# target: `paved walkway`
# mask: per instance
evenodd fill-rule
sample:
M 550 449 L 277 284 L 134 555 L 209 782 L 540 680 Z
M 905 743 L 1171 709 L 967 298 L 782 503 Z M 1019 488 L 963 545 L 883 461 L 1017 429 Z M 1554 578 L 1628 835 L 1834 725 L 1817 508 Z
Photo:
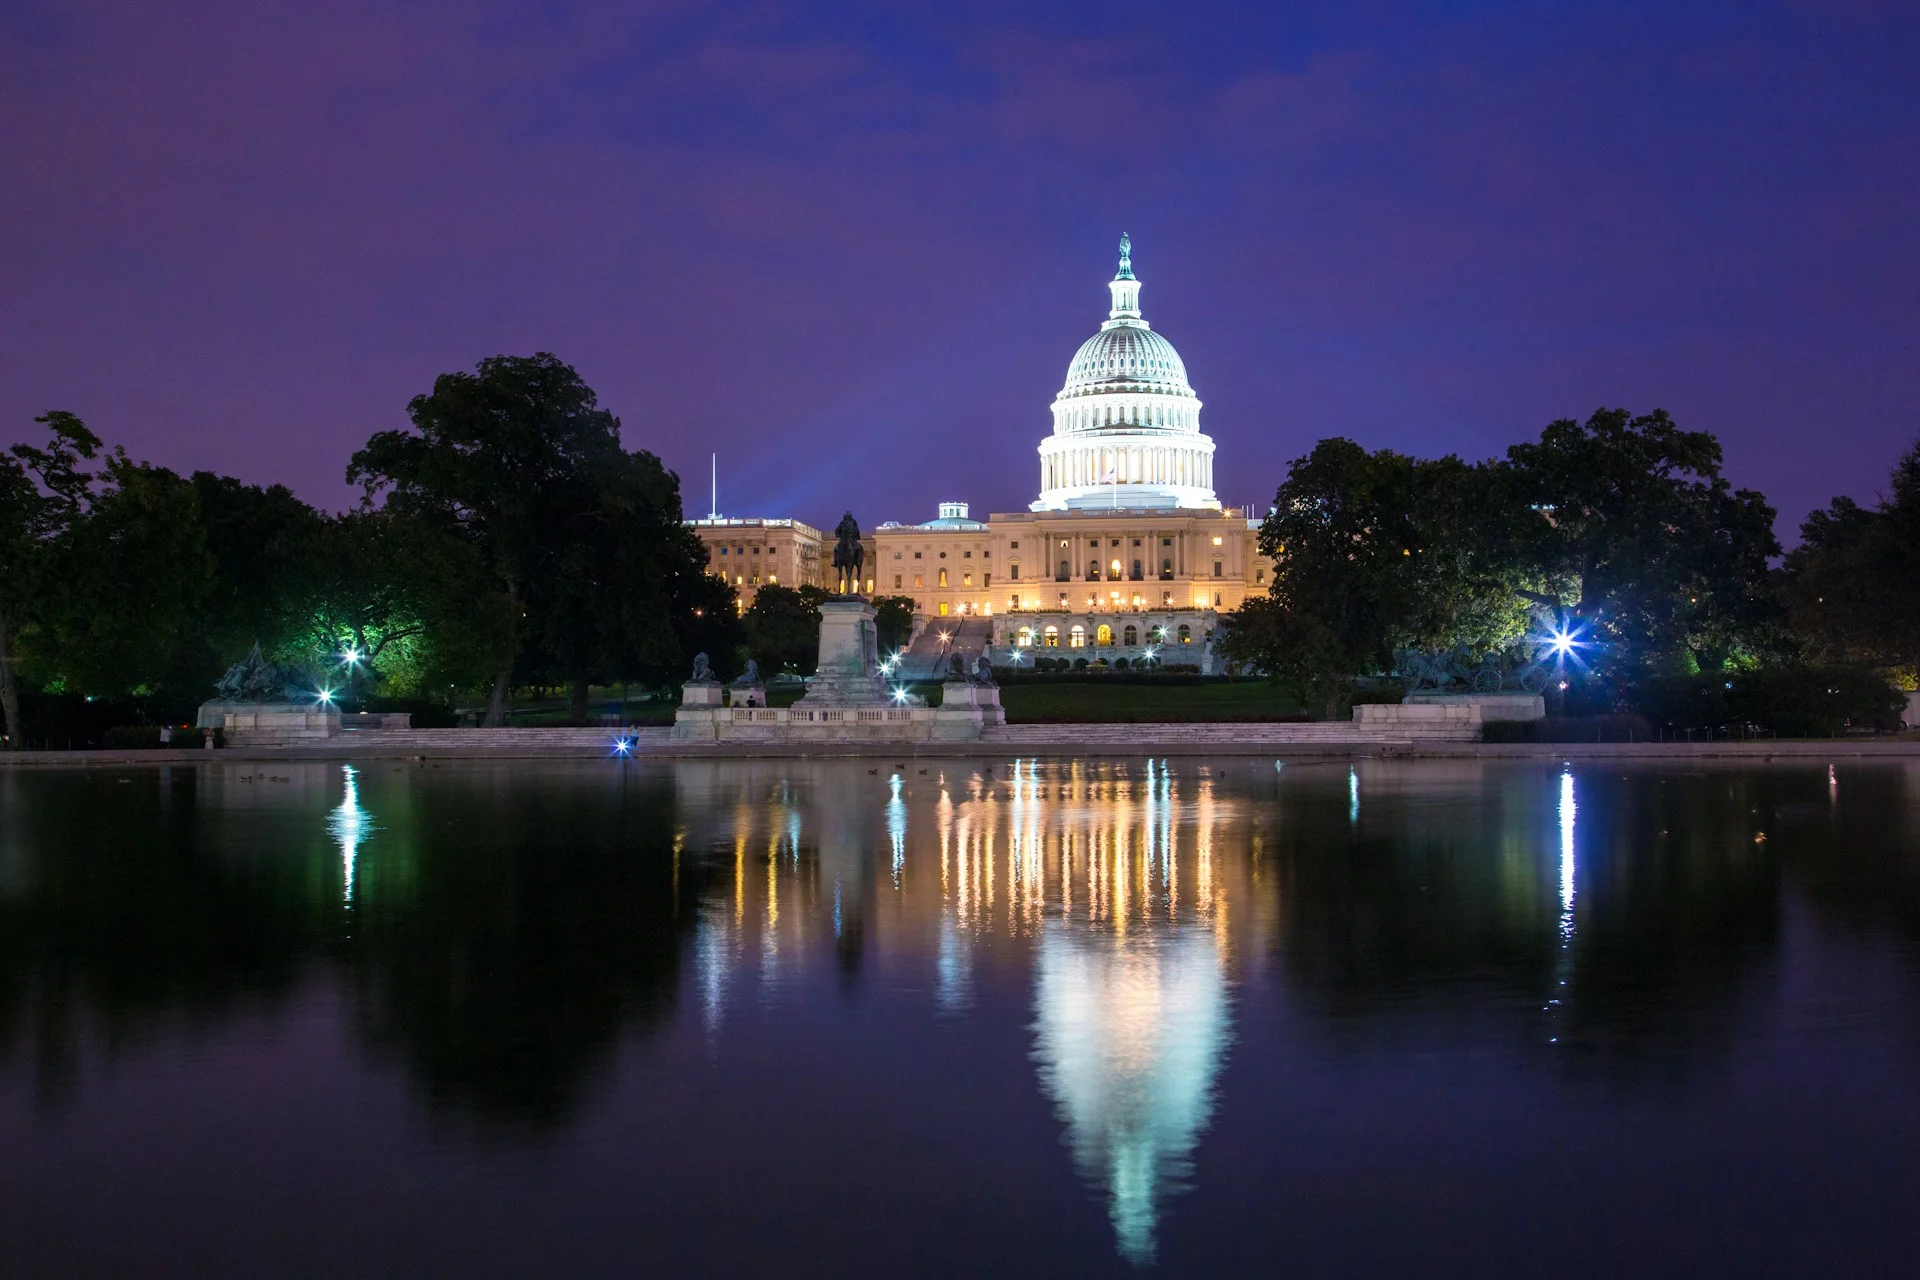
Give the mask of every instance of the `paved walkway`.
M 1681 760 L 1765 761 L 1876 758 L 1920 760 L 1920 738 L 1863 737 L 1828 740 L 1774 740 L 1708 743 L 1646 743 L 1489 744 L 1408 737 L 1340 722 L 1219 724 L 1061 724 L 1004 726 L 975 742 L 893 743 L 880 742 L 699 744 L 675 741 L 668 729 L 547 728 L 459 729 L 348 732 L 324 742 L 292 747 L 234 747 L 215 752 L 185 750 L 0 752 L 0 767 L 185 763 L 263 759 L 351 760 L 360 758 L 595 759 L 614 756 L 617 737 L 626 737 L 634 758 L 1005 758 L 1011 756 L 1261 756 L 1271 758 L 1486 758 L 1648 761 Z

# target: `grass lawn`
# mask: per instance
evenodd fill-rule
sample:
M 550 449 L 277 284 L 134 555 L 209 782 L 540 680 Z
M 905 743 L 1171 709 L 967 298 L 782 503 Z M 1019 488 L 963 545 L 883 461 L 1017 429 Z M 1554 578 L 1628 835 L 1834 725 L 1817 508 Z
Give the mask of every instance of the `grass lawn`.
M 1001 698 L 1009 723 L 1190 722 L 1245 722 L 1306 719 L 1298 700 L 1267 681 L 1249 681 L 1182 686 L 1127 684 L 1012 682 L 1002 686 Z

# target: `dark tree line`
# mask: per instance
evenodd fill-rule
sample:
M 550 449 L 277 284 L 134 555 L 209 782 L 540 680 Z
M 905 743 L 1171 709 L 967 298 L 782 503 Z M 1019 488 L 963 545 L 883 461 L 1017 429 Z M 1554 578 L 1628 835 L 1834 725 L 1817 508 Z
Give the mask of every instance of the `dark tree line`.
M 1497 460 L 1421 459 L 1329 438 L 1292 464 L 1260 533 L 1261 550 L 1278 560 L 1271 597 L 1252 600 L 1224 622 L 1223 647 L 1231 659 L 1297 685 L 1332 717 L 1357 678 L 1393 675 L 1397 650 L 1468 646 L 1525 660 L 1555 632 L 1576 642 L 1565 666 L 1574 696 L 1590 710 L 1627 709 L 1669 683 L 1726 674 L 1852 665 L 1879 668 L 1876 678 L 1910 684 L 1920 653 L 1920 445 L 1895 470 L 1892 494 L 1872 509 L 1843 498 L 1805 522 L 1801 544 L 1778 569 L 1773 510 L 1756 491 L 1733 488 L 1721 473 L 1722 449 L 1710 433 L 1681 430 L 1667 414 L 1601 410 L 1583 422 L 1562 419 Z
M 9 745 L 22 741 L 24 698 L 98 699 L 158 717 L 181 719 L 208 696 L 218 674 L 256 642 L 275 658 L 312 667 L 345 696 L 380 694 L 447 703 L 463 693 L 486 691 L 489 723 L 502 723 L 513 687 L 566 687 L 575 717 L 584 717 L 591 682 L 661 685 L 686 669 L 697 650 L 731 655 L 742 637 L 732 588 L 705 572 L 701 543 L 683 522 L 678 480 L 651 452 L 623 448 L 616 419 L 570 367 L 547 353 L 483 360 L 474 372 L 447 374 L 408 405 L 410 428 L 377 433 L 351 459 L 347 476 L 367 494 L 359 508 L 337 516 L 311 508 L 282 486 L 259 487 L 207 471 L 184 477 L 108 447 L 74 414 L 43 415 L 44 443 L 18 444 L 0 456 L 0 708 Z

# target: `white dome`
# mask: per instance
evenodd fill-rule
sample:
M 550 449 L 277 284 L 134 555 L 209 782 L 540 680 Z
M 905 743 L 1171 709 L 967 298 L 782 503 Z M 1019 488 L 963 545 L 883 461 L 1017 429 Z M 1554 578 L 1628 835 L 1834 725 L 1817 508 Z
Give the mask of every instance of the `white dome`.
M 1196 394 L 1188 382 L 1184 363 L 1172 344 L 1141 321 L 1105 327 L 1082 345 L 1071 363 L 1060 397 L 1065 398 L 1120 392 L 1178 395 L 1192 399 Z
M 1031 509 L 1042 511 L 1099 507 L 1220 509 L 1213 487 L 1213 442 L 1199 430 L 1200 401 L 1188 380 L 1184 363 L 1172 344 L 1151 329 L 1139 310 L 1140 283 L 1131 270 L 1129 238 L 1122 236 L 1119 271 L 1109 285 L 1113 306 L 1100 330 L 1081 345 L 1070 364 L 1065 384 L 1053 403 L 1053 433 L 1040 446 L 1041 492 Z

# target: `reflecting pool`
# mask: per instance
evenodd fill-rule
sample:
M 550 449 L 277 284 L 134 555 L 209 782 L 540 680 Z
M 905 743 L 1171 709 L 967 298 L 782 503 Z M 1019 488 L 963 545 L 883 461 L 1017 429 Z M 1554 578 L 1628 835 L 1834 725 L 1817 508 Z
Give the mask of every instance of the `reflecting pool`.
M 1074 1275 L 1195 1274 L 1770 1275 L 1911 1273 L 1920 1232 L 1920 761 L 1692 768 L 1469 761 L 1127 760 L 235 764 L 0 773 L 0 1273 L 26 1275 Z

